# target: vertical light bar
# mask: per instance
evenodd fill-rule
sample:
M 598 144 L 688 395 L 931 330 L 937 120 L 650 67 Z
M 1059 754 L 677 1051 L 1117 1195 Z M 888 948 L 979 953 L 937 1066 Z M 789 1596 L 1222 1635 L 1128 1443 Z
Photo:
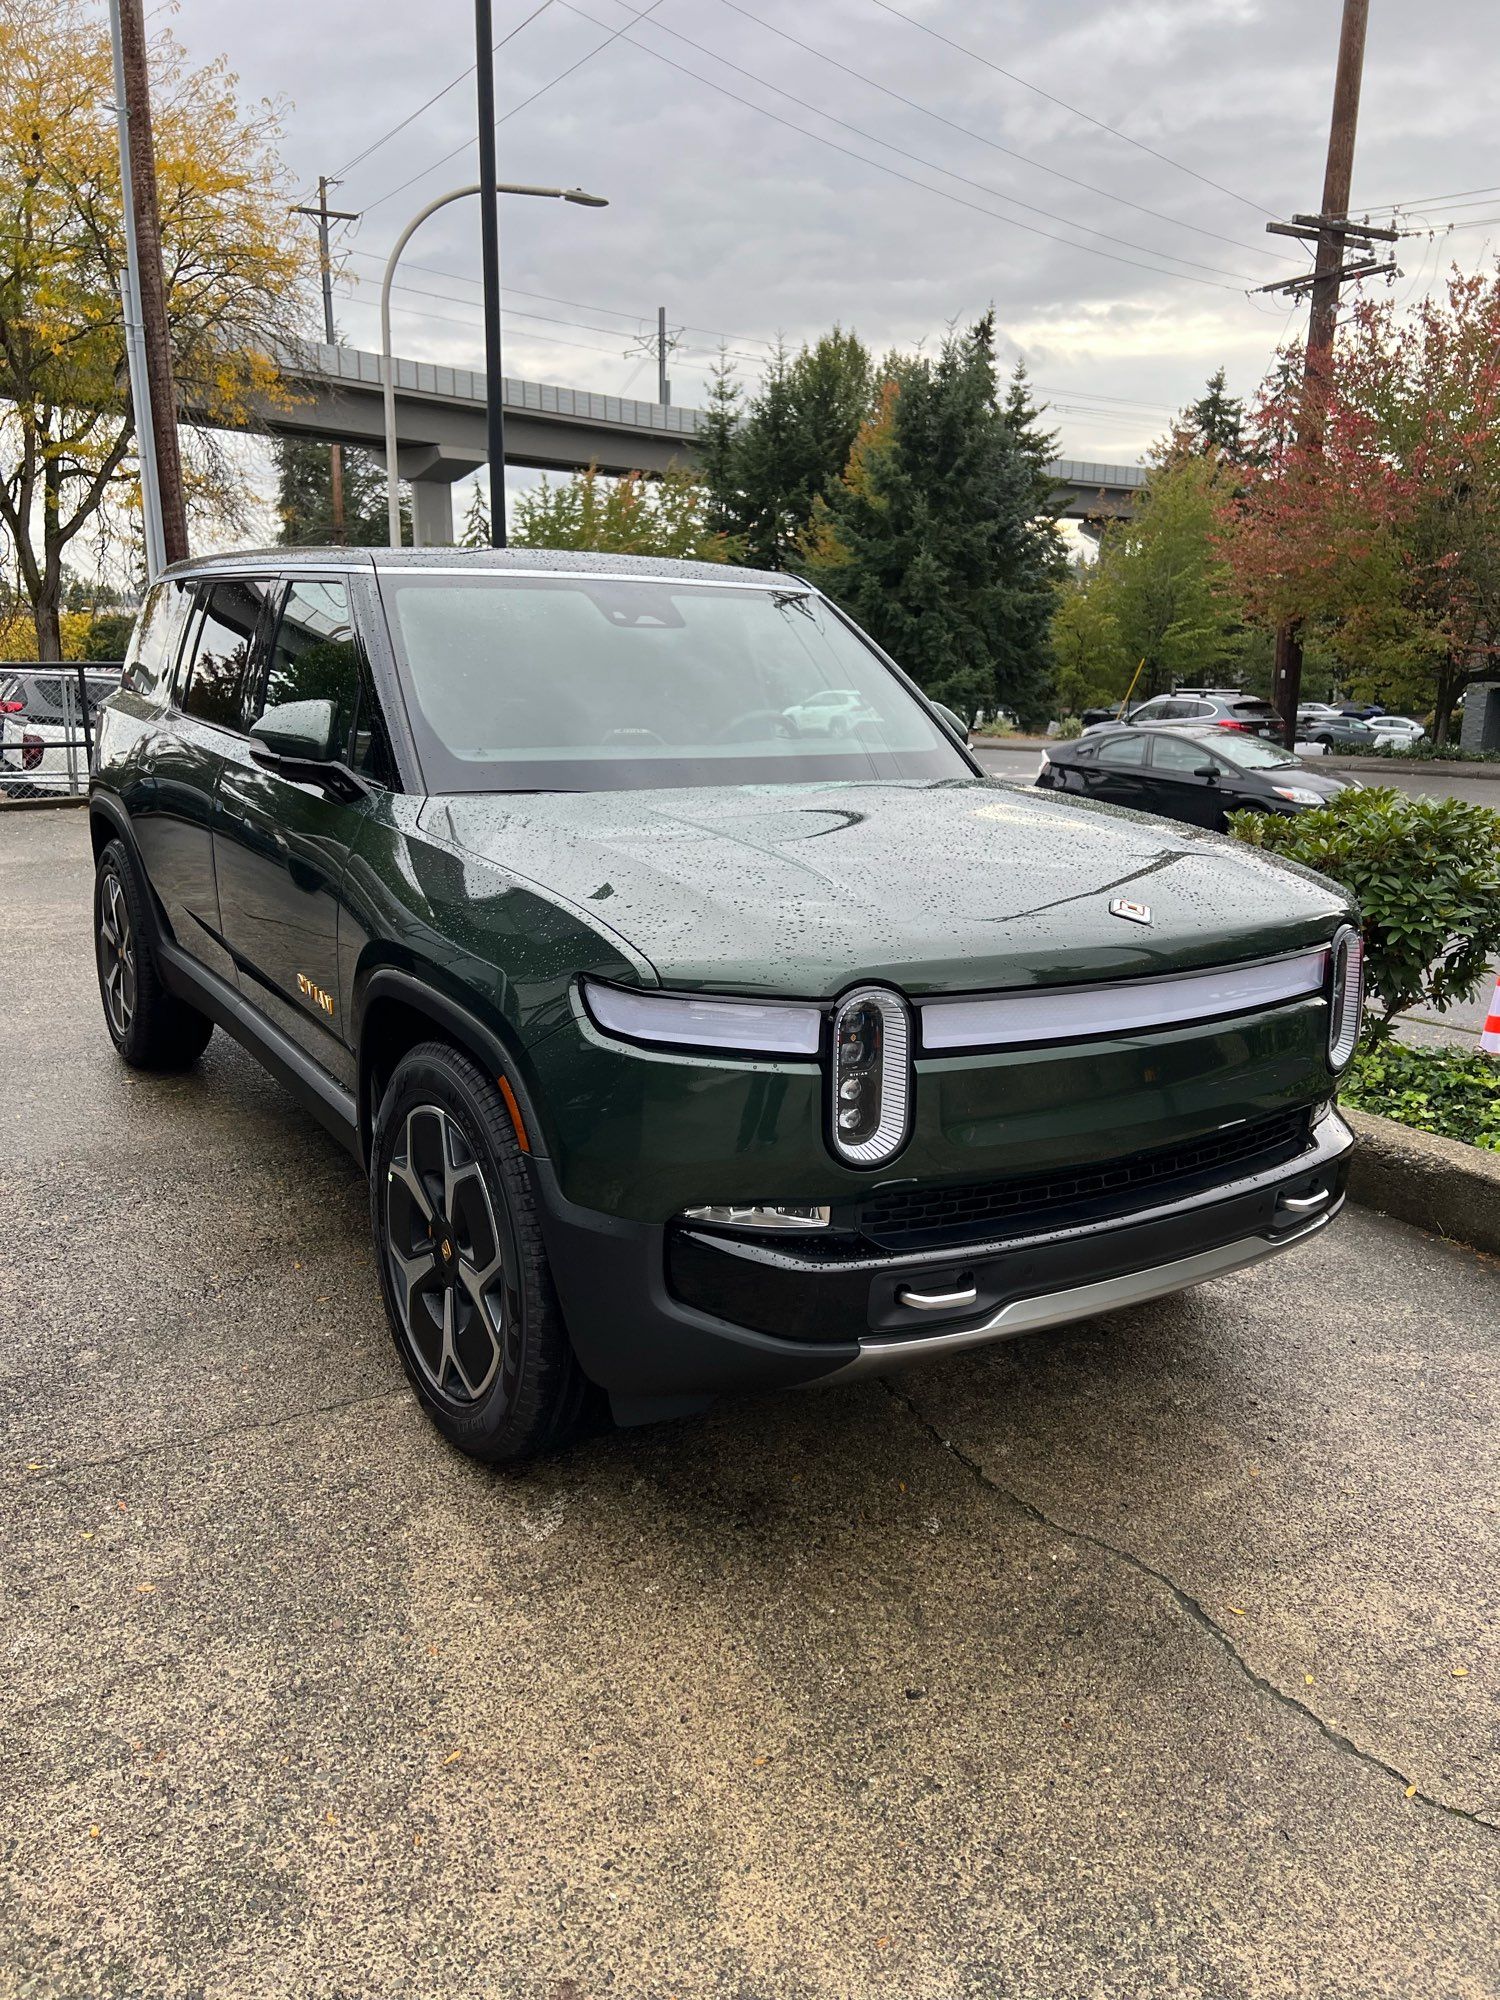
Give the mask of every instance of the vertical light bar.
M 835 1012 L 830 1063 L 830 1138 L 837 1155 L 857 1166 L 879 1166 L 895 1156 L 908 1138 L 911 1100 L 910 1019 L 904 1000 L 887 988 L 861 988 L 843 998 Z
M 1331 972 L 1328 1061 L 1335 1072 L 1342 1071 L 1351 1059 L 1360 1034 L 1364 996 L 1364 945 L 1360 931 L 1349 925 L 1336 935 L 1330 953 Z

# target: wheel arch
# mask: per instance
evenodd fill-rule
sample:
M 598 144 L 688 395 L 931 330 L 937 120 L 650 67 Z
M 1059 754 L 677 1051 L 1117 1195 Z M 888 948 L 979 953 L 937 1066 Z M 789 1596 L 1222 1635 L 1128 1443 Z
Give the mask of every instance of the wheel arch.
M 546 1158 L 545 1130 L 536 1110 L 537 1099 L 506 1036 L 467 999 L 437 987 L 417 973 L 401 967 L 380 964 L 358 981 L 355 1011 L 359 1137 L 363 1159 L 370 1161 L 375 1110 L 392 1073 L 404 1054 L 422 1042 L 436 1039 L 448 1042 L 470 1056 L 514 1101 L 508 1106 L 523 1154 Z

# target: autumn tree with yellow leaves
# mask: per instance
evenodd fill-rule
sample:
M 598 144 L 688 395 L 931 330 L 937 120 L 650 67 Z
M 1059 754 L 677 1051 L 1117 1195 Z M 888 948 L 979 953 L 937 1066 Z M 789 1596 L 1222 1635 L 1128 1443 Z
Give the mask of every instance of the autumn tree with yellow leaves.
M 88 0 L 0 0 L 0 539 L 19 594 L 30 605 L 40 659 L 59 658 L 64 564 L 75 539 L 118 503 L 138 507 L 121 298 L 126 258 L 107 16 Z M 292 193 L 277 152 L 279 125 L 275 107 L 240 108 L 235 78 L 222 60 L 194 69 L 168 31 L 159 28 L 150 47 L 150 69 L 168 315 L 181 415 L 203 426 L 241 426 L 277 397 L 276 346 L 302 329 L 306 282 L 316 271 L 315 245 L 287 212 Z M 197 512 L 236 513 L 237 483 L 231 463 L 206 427 L 184 441 L 189 504 Z

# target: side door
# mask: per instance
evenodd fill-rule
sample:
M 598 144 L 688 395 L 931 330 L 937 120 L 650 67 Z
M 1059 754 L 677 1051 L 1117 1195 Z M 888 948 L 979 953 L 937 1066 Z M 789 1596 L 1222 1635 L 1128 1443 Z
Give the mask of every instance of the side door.
M 216 797 L 224 758 L 238 744 L 244 686 L 261 637 L 268 592 L 264 581 L 235 577 L 200 582 L 177 666 L 169 711 L 149 744 L 149 805 L 133 822 L 146 869 L 178 945 L 210 970 L 234 984 L 234 963 L 222 937 L 213 840 Z
M 1225 808 L 1224 785 L 1231 775 L 1207 744 L 1198 739 L 1165 731 L 1155 734 L 1150 743 L 1150 782 L 1155 802 L 1152 809 L 1178 820 L 1216 830 L 1223 829 Z
M 1083 789 L 1087 795 L 1109 803 L 1144 810 L 1153 810 L 1147 795 L 1145 761 L 1149 738 L 1147 734 L 1132 732 L 1102 736 L 1091 766 L 1085 769 Z
M 215 845 L 222 925 L 244 996 L 338 1081 L 350 1086 L 355 1078 L 340 1008 L 338 941 L 341 902 L 348 861 L 366 811 L 366 801 L 333 766 L 356 770 L 373 756 L 368 720 L 358 715 L 364 679 L 345 579 L 306 577 L 292 581 L 277 603 L 266 665 L 249 690 L 243 715 L 247 730 L 268 711 L 293 703 L 328 701 L 333 709 L 329 778 L 323 782 L 304 764 L 296 777 L 276 768 L 249 734 L 238 739 L 222 768 Z

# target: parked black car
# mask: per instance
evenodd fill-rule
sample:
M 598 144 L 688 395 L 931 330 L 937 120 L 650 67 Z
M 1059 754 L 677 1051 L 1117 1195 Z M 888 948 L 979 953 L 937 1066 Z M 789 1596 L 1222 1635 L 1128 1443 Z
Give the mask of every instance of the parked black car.
M 1036 780 L 1038 786 L 1133 808 L 1216 830 L 1224 830 L 1227 813 L 1247 808 L 1291 814 L 1323 805 L 1351 782 L 1312 770 L 1278 745 L 1211 726 L 1141 729 L 1126 726 L 1049 746 Z

